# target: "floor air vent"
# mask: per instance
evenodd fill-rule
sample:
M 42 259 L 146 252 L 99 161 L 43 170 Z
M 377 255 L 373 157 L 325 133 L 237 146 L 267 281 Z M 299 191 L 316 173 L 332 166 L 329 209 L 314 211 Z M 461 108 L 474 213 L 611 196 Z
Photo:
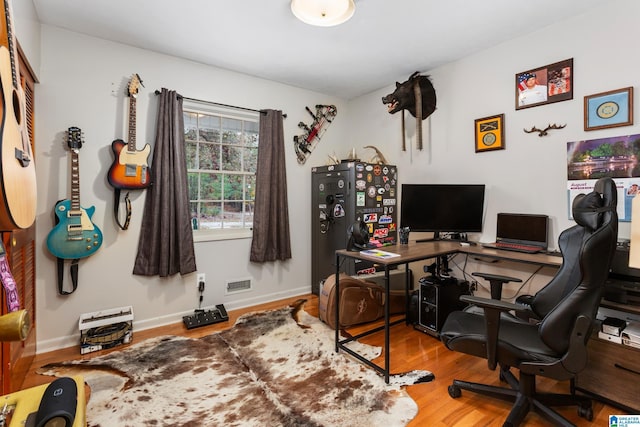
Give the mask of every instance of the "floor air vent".
M 240 292 L 248 291 L 252 289 L 251 279 L 239 279 L 241 280 L 227 281 L 226 284 L 226 293 L 229 294 Z

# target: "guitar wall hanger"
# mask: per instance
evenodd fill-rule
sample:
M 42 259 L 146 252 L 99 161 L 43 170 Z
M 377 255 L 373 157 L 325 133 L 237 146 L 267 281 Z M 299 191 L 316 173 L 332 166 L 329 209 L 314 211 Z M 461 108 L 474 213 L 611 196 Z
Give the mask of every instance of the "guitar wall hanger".
M 534 126 L 529 130 L 525 129 L 523 129 L 525 133 L 530 133 L 539 132 L 538 137 L 547 136 L 549 130 L 562 129 L 566 127 L 566 124 L 562 125 L 558 125 L 554 123 L 555 124 L 550 124 L 544 129 L 540 129 Z

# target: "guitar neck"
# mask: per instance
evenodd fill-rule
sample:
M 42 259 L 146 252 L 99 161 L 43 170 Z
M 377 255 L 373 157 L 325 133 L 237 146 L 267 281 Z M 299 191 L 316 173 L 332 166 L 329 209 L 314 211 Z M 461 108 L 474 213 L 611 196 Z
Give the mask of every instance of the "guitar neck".
M 132 152 L 136 151 L 136 96 L 130 96 L 129 109 L 129 114 L 128 137 L 128 151 Z
M 80 188 L 79 165 L 79 156 L 77 150 L 72 150 L 71 153 L 71 205 L 70 214 L 76 214 L 81 212 L 80 195 Z
M 12 77 L 12 83 L 14 88 L 18 88 L 19 85 L 18 80 L 17 64 L 16 60 L 17 56 L 16 45 L 11 16 L 12 16 L 11 11 L 10 0 L 5 0 L 4 3 L 6 25 L 7 33 L 7 37 L 8 49 L 10 54 L 10 58 Z

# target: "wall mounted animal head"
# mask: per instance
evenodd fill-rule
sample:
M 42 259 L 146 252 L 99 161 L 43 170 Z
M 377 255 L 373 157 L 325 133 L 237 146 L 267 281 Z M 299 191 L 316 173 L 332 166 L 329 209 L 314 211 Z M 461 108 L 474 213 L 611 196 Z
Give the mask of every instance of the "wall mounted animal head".
M 391 114 L 407 109 L 412 116 L 416 117 L 416 137 L 418 150 L 422 150 L 422 126 L 421 121 L 430 116 L 436 110 L 436 95 L 435 90 L 428 76 L 422 76 L 419 72 L 415 72 L 410 76 L 408 80 L 402 83 L 396 82 L 396 90 L 392 93 L 382 97 L 382 103 L 388 106 L 388 112 Z M 402 150 L 406 151 L 405 137 L 404 114 L 402 116 Z
M 396 90 L 392 93 L 385 96 L 382 99 L 383 104 L 387 105 L 389 114 L 393 114 L 402 110 L 407 110 L 415 117 L 417 117 L 416 112 L 419 107 L 416 103 L 416 93 L 415 89 L 417 83 L 420 89 L 421 103 L 422 110 L 421 119 L 424 120 L 434 112 L 436 108 L 436 95 L 435 90 L 428 76 L 421 75 L 418 71 L 410 76 L 408 80 L 402 83 L 396 82 Z

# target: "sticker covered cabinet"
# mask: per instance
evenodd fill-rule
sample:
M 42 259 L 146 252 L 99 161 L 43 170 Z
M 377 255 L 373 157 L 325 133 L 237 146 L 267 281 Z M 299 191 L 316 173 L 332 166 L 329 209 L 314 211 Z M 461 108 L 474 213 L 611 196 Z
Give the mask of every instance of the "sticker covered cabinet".
M 373 164 L 354 161 L 350 161 L 335 165 L 312 167 L 311 207 L 312 263 L 312 293 L 318 294 L 321 282 L 336 271 L 336 250 L 347 248 L 349 228 L 357 221 L 363 221 L 366 225 L 370 238 L 370 246 L 381 246 L 395 244 L 397 240 L 397 199 L 398 195 L 397 188 L 398 171 L 395 165 Z M 373 264 L 356 260 L 347 259 L 341 270 L 351 275 L 372 273 L 375 268 Z

